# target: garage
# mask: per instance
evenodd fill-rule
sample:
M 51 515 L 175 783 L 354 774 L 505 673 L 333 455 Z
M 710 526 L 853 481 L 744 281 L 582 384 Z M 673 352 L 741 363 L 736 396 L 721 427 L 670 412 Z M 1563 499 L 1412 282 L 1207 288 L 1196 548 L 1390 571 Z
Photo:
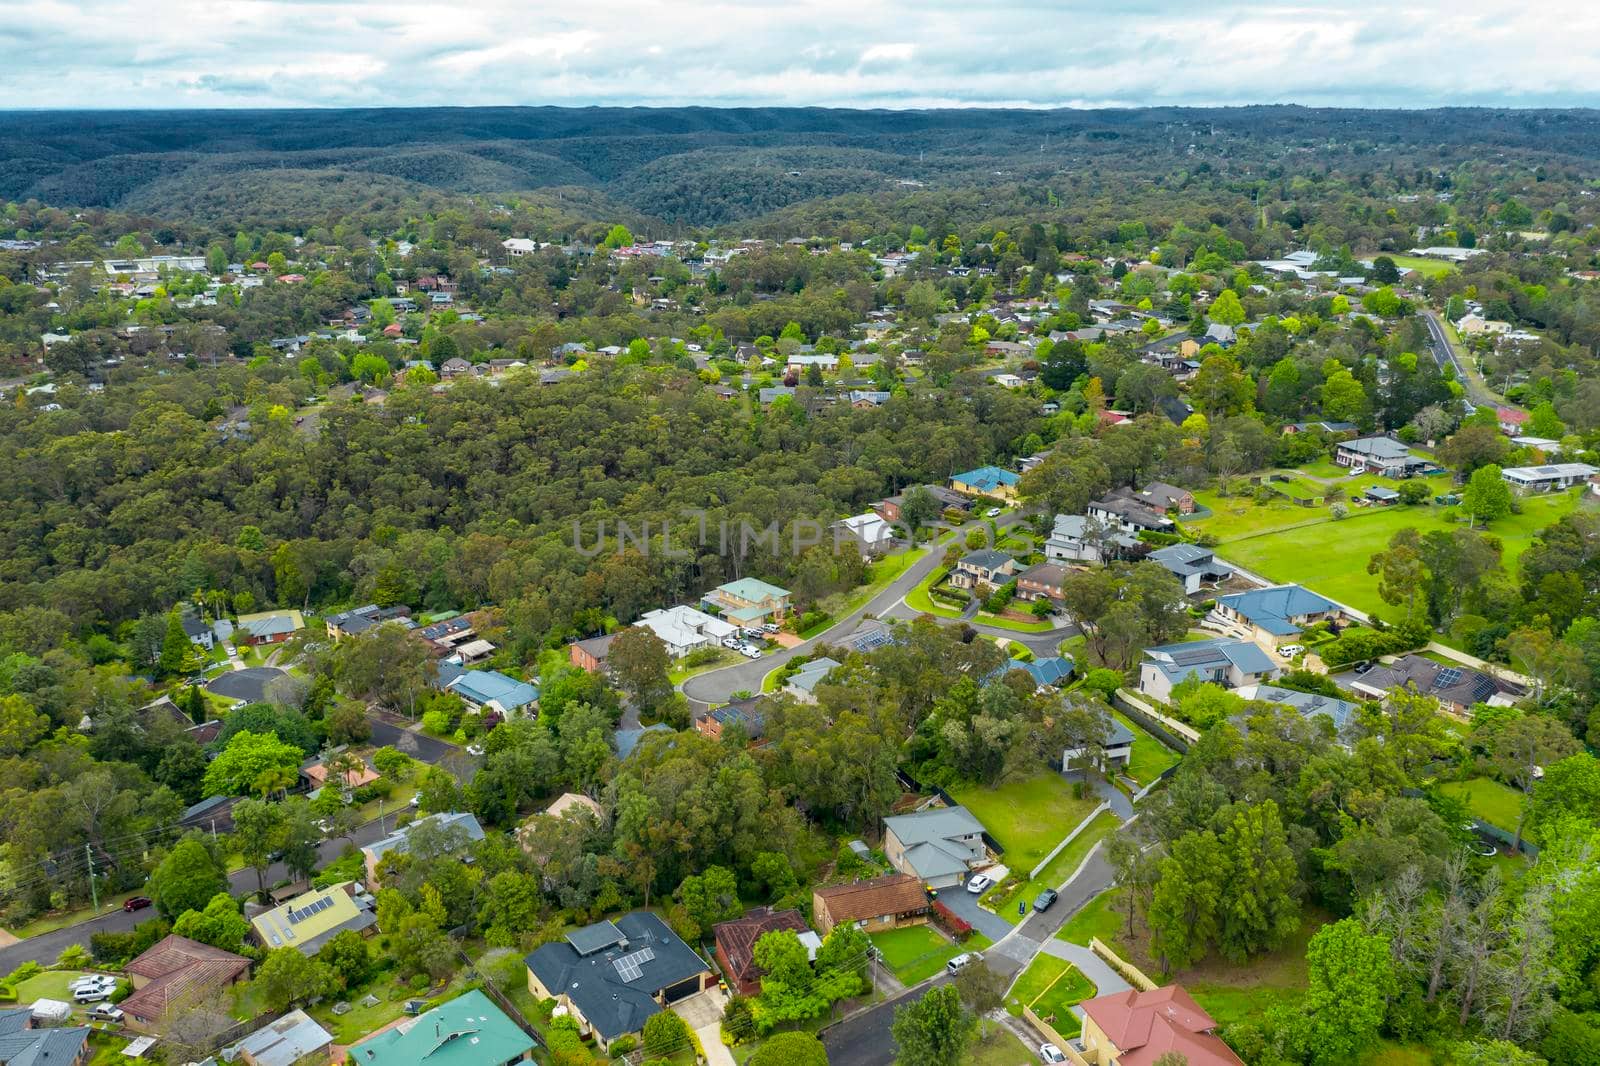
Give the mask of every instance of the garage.
M 696 976 L 666 987 L 661 993 L 664 1004 L 671 1005 L 698 993 L 701 989 L 700 978 Z

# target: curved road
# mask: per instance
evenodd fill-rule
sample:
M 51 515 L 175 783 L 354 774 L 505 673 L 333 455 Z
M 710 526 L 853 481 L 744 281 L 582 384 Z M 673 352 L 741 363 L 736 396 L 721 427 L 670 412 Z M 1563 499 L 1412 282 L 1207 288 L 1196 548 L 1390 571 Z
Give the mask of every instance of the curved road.
M 728 702 L 737 691 L 759 692 L 765 676 L 794 658 L 809 654 L 819 645 L 838 641 L 852 634 L 866 615 L 890 619 L 911 619 L 919 614 L 902 603 L 904 597 L 943 562 L 943 550 L 935 544 L 924 556 L 861 607 L 842 618 L 822 633 L 796 646 L 723 668 L 690 677 L 679 686 L 689 700 L 692 712 L 699 712 Z M 1036 654 L 1055 655 L 1061 641 L 1078 632 L 1077 626 L 1069 624 L 1041 633 L 1025 633 L 968 621 L 968 625 L 984 635 L 1007 637 L 1025 644 Z M 1023 521 L 1024 513 L 1015 512 L 996 520 L 1002 529 Z M 979 519 L 959 527 L 956 532 L 963 535 L 969 530 L 984 525 L 986 521 Z M 940 618 L 953 624 L 958 620 Z

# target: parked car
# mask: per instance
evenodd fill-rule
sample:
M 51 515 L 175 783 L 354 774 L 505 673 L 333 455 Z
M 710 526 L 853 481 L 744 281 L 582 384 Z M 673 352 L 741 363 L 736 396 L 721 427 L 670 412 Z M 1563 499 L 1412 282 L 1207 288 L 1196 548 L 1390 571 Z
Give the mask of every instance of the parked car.
M 763 632 L 768 633 L 777 633 L 780 629 L 779 625 L 775 623 L 765 623 L 762 627 Z
M 980 895 L 996 884 L 995 880 L 987 875 L 979 874 L 971 879 L 967 886 L 967 891 L 975 895 Z
M 88 1020 L 120 1024 L 124 1018 L 124 1013 L 120 1008 L 108 1003 L 102 1003 L 93 1007 L 87 1014 Z
M 1033 908 L 1035 912 L 1043 912 L 1049 909 L 1059 898 L 1056 890 L 1047 888 L 1040 893 L 1036 898 L 1033 904 Z
M 150 898 L 142 896 L 134 896 L 125 901 L 123 905 L 123 910 L 130 913 L 151 907 L 154 903 Z
M 100 1003 L 110 998 L 114 990 L 114 986 L 96 986 L 83 989 L 74 993 L 74 1001 L 80 1005 L 95 1003 Z
M 420 794 L 414 794 L 409 801 L 409 806 L 413 808 L 418 808 L 420 805 Z
M 82 991 L 100 988 L 114 989 L 116 984 L 116 978 L 109 975 L 93 974 L 78 978 L 69 983 L 68 989 L 75 994 Z
M 1040 1045 L 1039 1052 L 1042 1061 L 1046 1063 L 1061 1063 L 1067 1061 L 1061 1050 L 1055 1044 L 1046 1042 Z
M 759 648 L 747 644 L 740 647 L 740 653 L 749 658 L 756 659 L 761 658 L 762 652 Z
M 474 743 L 467 745 L 466 749 L 469 754 L 475 756 L 483 756 L 485 752 L 484 746 L 480 743 Z
M 998 507 L 989 508 L 985 513 L 986 518 L 995 518 L 1002 514 L 1002 508 Z
M 323 837 L 327 837 L 333 828 L 331 821 L 325 818 L 317 820 L 315 824 L 319 832 Z
M 946 964 L 947 972 L 953 974 L 957 972 L 961 969 L 977 960 L 978 956 L 973 953 L 962 953 L 949 960 Z
M 1288 644 L 1282 646 L 1279 650 L 1281 655 L 1287 659 L 1292 659 L 1304 654 L 1306 650 L 1304 646 L 1299 644 Z
M 729 636 L 722 639 L 721 644 L 724 648 L 737 650 L 741 645 L 740 639 L 736 636 Z

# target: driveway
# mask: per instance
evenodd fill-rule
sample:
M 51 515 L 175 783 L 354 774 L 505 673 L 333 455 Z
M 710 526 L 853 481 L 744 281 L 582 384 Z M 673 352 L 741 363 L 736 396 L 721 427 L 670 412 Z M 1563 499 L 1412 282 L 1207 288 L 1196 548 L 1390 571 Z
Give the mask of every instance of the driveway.
M 1130 990 L 1132 986 L 1104 960 L 1087 947 L 1051 938 L 1042 945 L 1043 953 L 1070 962 L 1096 986 L 1097 994 L 1101 996 Z
M 403 722 L 370 713 L 367 717 L 372 729 L 370 742 L 374 747 L 389 746 L 422 762 L 443 767 L 461 780 L 469 779 L 477 761 L 461 747 L 406 726 Z
M 705 1052 L 709 1066 L 736 1066 L 733 1056 L 721 1039 L 720 1024 L 728 996 L 718 988 L 712 988 L 673 1005 L 672 1010 L 696 1033 Z
M 1012 932 L 1012 926 L 994 913 L 979 906 L 979 897 L 967 891 L 964 885 L 940 890 L 938 900 L 959 917 L 971 924 L 975 929 L 993 941 L 998 941 Z

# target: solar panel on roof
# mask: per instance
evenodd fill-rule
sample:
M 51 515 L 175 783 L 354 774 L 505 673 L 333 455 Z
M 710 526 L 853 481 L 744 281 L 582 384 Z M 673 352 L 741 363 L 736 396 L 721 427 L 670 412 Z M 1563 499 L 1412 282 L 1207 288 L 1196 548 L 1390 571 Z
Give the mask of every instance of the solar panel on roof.
M 642 975 L 641 964 L 653 960 L 655 956 L 653 948 L 647 947 L 615 960 L 613 964 L 622 980 L 629 982 L 639 979 Z
M 1436 678 L 1436 683 L 1440 686 L 1450 686 L 1459 683 L 1464 676 L 1462 670 L 1452 667 L 1441 669 Z

